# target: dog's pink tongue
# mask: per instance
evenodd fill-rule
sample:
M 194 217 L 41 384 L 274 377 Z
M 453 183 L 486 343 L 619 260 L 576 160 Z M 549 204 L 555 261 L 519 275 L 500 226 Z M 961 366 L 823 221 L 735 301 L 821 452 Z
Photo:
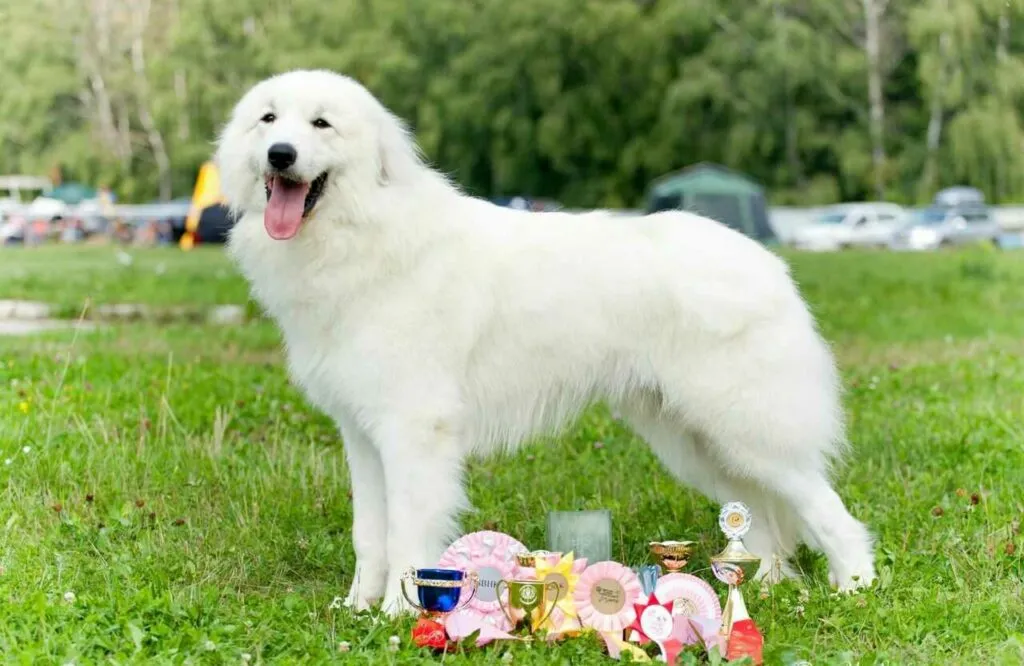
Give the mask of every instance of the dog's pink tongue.
M 292 238 L 298 231 L 302 221 L 306 196 L 310 188 L 309 183 L 294 183 L 275 175 L 271 183 L 271 195 L 266 207 L 264 220 L 267 233 L 275 240 L 284 240 Z

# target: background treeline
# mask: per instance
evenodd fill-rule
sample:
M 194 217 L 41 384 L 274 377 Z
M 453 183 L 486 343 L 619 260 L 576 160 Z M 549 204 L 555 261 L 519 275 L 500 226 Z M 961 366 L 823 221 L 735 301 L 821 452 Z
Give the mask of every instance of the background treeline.
M 558 199 L 568 205 L 636 206 L 651 178 L 700 160 L 724 163 L 765 182 L 775 203 L 805 204 L 883 198 L 909 203 L 927 200 L 940 185 L 969 184 L 982 188 L 993 202 L 1024 201 L 1024 0 L 127 0 L 0 0 L 0 173 L 49 173 L 59 165 L 66 177 L 112 186 L 127 201 L 189 196 L 198 164 L 209 157 L 215 132 L 245 87 L 268 74 L 295 67 L 326 67 L 353 74 L 414 126 L 428 157 L 476 194 L 491 196 L 521 194 Z

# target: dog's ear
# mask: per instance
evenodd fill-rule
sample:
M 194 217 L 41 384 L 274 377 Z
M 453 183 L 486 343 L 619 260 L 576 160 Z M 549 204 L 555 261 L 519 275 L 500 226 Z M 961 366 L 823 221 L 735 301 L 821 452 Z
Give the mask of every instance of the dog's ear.
M 419 149 L 406 126 L 401 120 L 391 114 L 387 114 L 380 126 L 378 133 L 378 182 L 382 187 L 414 176 L 422 165 L 422 160 Z
M 246 155 L 238 151 L 238 146 L 245 146 L 238 129 L 238 124 L 234 116 L 222 127 L 215 143 L 215 150 L 212 160 L 219 180 L 218 185 L 227 206 L 236 218 L 242 215 L 251 195 L 251 178 L 246 163 Z

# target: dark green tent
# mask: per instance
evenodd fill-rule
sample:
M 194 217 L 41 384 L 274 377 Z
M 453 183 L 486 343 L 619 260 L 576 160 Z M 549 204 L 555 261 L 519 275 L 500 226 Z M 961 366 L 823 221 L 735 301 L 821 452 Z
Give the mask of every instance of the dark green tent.
M 80 183 L 65 183 L 54 188 L 45 194 L 47 197 L 60 200 L 70 205 L 75 205 L 87 200 L 93 199 L 97 197 L 97 190 Z
M 769 223 L 766 199 L 763 188 L 747 178 L 718 165 L 701 163 L 664 176 L 654 181 L 649 188 L 646 205 L 646 212 L 651 213 L 664 210 L 682 209 L 710 217 L 763 243 L 774 243 L 777 239 Z

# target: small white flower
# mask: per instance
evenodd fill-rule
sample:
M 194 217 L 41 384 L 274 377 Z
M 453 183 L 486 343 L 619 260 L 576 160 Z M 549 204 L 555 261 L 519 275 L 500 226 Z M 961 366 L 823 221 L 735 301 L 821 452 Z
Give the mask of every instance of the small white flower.
M 247 653 L 241 653 L 241 660 L 245 663 L 246 663 L 250 662 L 252 658 L 251 654 Z
M 74 603 L 76 599 L 75 593 L 71 591 L 66 591 L 63 596 L 64 601 L 68 603 Z
M 328 607 L 331 610 L 336 610 L 341 608 L 343 603 L 343 598 L 339 596 L 335 596 Z
M 217 648 L 214 642 L 208 639 L 203 645 L 203 649 L 206 651 L 213 651 Z
M 797 605 L 794 609 L 795 614 L 799 617 L 803 617 L 805 610 L 803 606 L 804 605 Z
M 389 651 L 393 652 L 397 652 L 399 648 L 400 644 L 400 638 L 396 635 L 392 635 L 389 639 Z
M 11 458 L 6 458 L 4 462 L 5 465 L 10 465 L 13 463 L 13 459 Z
M 505 652 L 502 656 L 501 660 L 506 663 L 511 663 L 513 659 L 513 654 L 510 652 Z
M 349 652 L 351 648 L 350 647 L 350 643 L 346 641 L 341 641 L 343 642 L 339 642 L 337 648 L 339 652 Z
M 22 452 L 25 454 L 27 454 L 31 452 L 31 447 L 29 446 L 25 446 L 22 448 Z

